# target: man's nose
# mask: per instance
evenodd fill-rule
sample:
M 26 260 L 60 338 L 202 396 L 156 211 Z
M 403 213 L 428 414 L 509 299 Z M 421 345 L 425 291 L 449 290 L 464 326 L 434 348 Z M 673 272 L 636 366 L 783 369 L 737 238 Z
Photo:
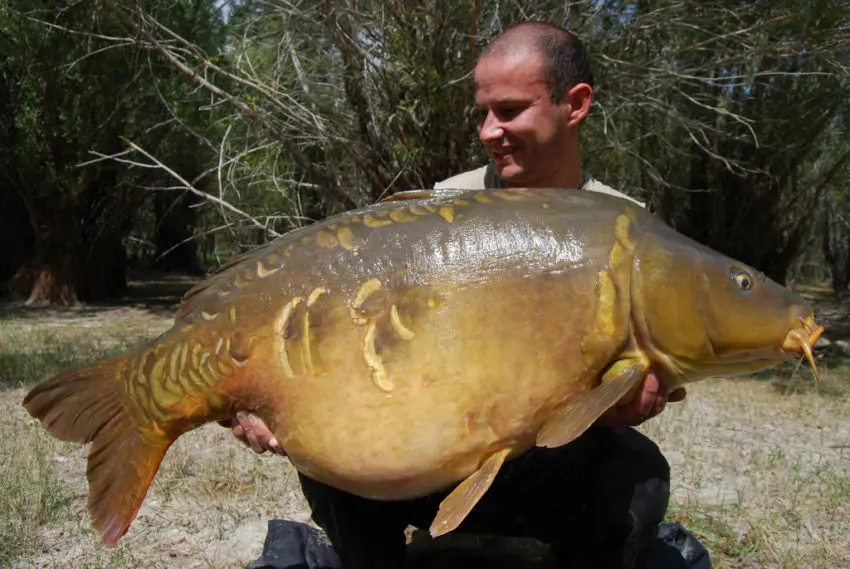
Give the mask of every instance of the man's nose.
M 488 112 L 479 128 L 479 137 L 482 142 L 489 142 L 497 140 L 504 136 L 504 132 L 501 121 L 497 118 L 493 112 Z

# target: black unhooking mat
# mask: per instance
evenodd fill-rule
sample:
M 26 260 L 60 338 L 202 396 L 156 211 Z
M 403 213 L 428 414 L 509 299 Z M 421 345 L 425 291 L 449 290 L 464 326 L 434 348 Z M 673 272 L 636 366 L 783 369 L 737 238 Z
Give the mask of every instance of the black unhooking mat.
M 342 569 L 338 558 L 324 533 L 307 524 L 284 520 L 270 520 L 262 556 L 248 565 L 246 569 Z M 694 536 L 679 523 L 666 523 L 661 525 L 658 538 L 646 569 L 711 569 L 709 554 Z M 432 551 L 422 546 L 410 560 L 407 569 L 473 569 L 480 568 L 542 569 L 540 562 L 512 555 L 506 556 L 503 552 L 495 556 L 484 551 L 454 550 L 442 548 Z

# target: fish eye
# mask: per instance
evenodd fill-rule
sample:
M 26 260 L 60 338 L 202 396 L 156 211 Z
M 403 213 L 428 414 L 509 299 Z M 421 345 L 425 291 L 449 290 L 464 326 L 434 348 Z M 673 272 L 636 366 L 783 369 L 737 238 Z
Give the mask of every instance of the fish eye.
M 741 290 L 746 291 L 751 290 L 754 284 L 754 277 L 747 271 L 740 269 L 733 269 L 731 273 L 732 279 Z

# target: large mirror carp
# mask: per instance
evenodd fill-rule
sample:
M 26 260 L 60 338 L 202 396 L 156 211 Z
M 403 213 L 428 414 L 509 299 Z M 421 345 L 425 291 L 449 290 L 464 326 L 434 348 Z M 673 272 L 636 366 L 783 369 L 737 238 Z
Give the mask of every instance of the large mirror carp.
M 131 524 L 170 444 L 187 431 L 240 410 L 254 411 L 265 421 L 296 468 L 308 476 L 360 496 L 382 500 L 408 499 L 458 485 L 442 504 L 430 530 L 435 536 L 454 530 L 485 492 L 502 463 L 536 445 L 553 447 L 571 442 L 609 408 L 631 397 L 651 369 L 669 389 L 707 377 L 743 374 L 805 355 L 815 370 L 811 350 L 821 331 L 807 302 L 756 270 L 690 240 L 627 200 L 599 193 L 566 190 L 489 190 L 412 192 L 299 229 L 233 263 L 186 294 L 170 330 L 136 350 L 63 373 L 35 387 L 24 399 L 25 407 L 58 439 L 92 444 L 88 461 L 89 509 L 104 544 L 115 545 Z

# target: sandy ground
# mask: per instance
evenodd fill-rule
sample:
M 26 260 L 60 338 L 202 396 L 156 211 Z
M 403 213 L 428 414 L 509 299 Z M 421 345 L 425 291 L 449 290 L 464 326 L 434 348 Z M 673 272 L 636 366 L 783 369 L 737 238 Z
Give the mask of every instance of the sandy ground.
M 743 379 L 713 379 L 691 386 L 687 400 L 671 406 L 660 416 L 640 428 L 659 444 L 671 464 L 673 480 L 672 519 L 682 520 L 711 547 L 716 567 L 850 567 L 850 404 L 847 400 L 850 366 L 842 361 L 821 360 L 823 379 L 820 397 L 813 393 L 810 373 L 804 369 Z M 11 565 L 16 568 L 77 567 L 241 568 L 260 555 L 269 519 L 309 520 L 309 510 L 299 490 L 294 470 L 284 458 L 251 453 L 219 425 L 207 425 L 180 438 L 168 453 L 133 526 L 116 549 L 99 546 L 86 514 L 85 448 L 53 440 L 19 405 L 27 390 L 2 377 L 5 387 L 0 394 L 0 433 L 7 452 L 19 457 L 40 453 L 51 481 L 69 499 L 52 520 L 37 526 L 33 539 Z M 0 312 L 0 326 L 22 338 L 34 330 L 50 330 L 58 337 L 97 333 L 102 348 L 136 337 L 151 337 L 169 326 L 172 303 L 166 300 L 89 309 L 69 308 L 29 310 L 7 304 Z M 7 469 L 14 466 L 14 456 L 4 464 Z M 14 347 L 0 345 L 0 354 Z

